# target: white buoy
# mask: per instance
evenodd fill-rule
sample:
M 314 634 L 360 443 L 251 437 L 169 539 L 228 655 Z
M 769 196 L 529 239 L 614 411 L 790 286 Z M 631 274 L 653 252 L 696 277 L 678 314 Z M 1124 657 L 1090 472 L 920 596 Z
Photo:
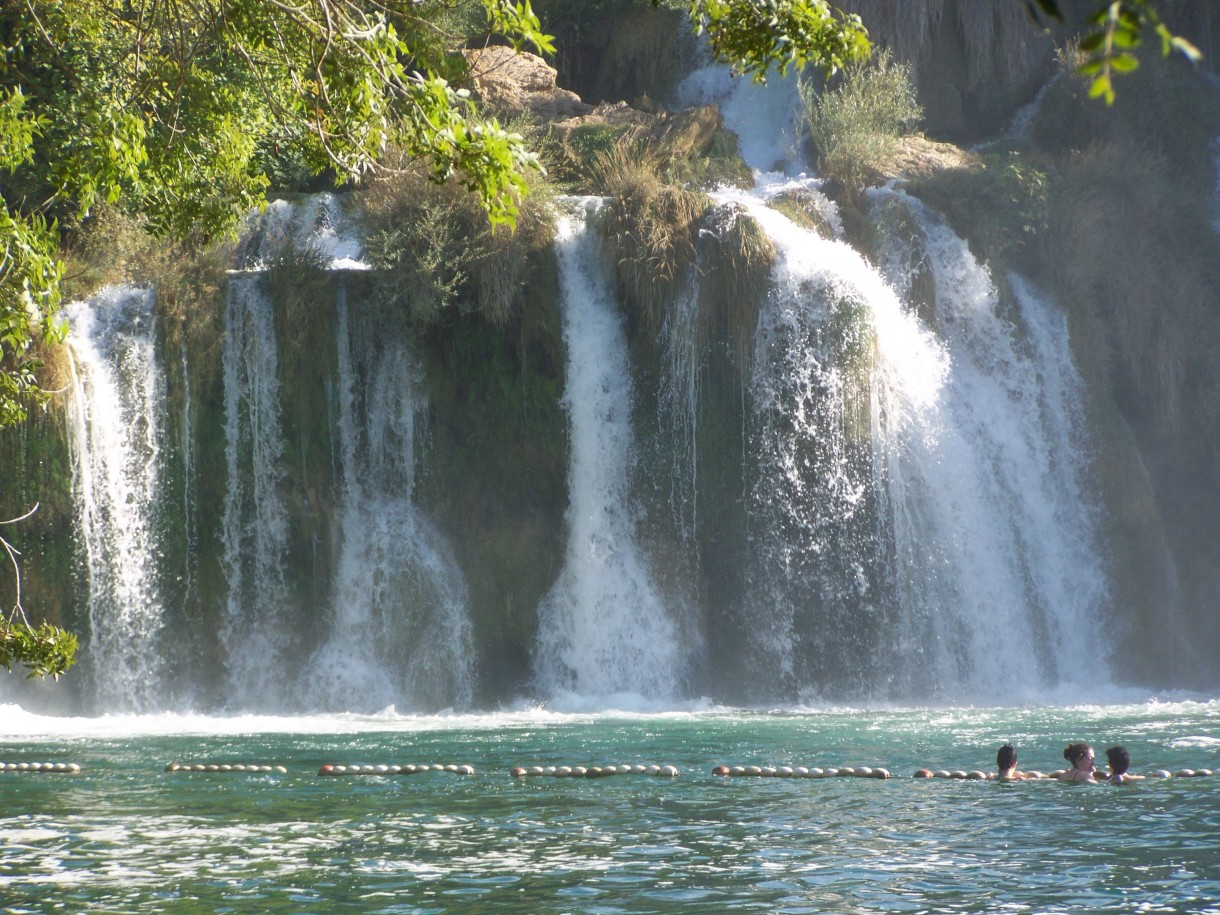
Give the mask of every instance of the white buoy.
M 680 775 L 678 770 L 675 766 L 669 765 L 661 767 L 661 776 L 674 777 Z
M 867 778 L 871 778 L 873 773 L 872 768 L 867 766 L 855 767 L 854 774 L 856 777 Z

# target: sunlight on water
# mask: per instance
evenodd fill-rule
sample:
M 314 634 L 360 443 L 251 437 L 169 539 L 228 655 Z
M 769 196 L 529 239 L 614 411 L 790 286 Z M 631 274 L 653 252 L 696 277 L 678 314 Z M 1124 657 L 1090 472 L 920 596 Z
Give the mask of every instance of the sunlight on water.
M 1042 782 L 1013 784 L 909 778 L 919 766 L 991 770 L 997 745 L 1014 740 L 1025 768 L 1055 769 L 1067 741 L 1091 738 L 1098 749 L 1123 741 L 1141 769 L 1215 766 L 1220 750 L 1220 700 L 1182 697 L 1093 706 L 1020 708 L 691 710 L 656 713 L 563 713 L 530 707 L 482 715 L 405 716 L 394 713 L 292 717 L 119 716 L 95 719 L 49 719 L 0 706 L 0 760 L 75 759 L 85 766 L 78 776 L 0 772 L 0 898 L 12 911 L 266 911 L 463 912 L 478 904 L 498 912 L 647 911 L 885 912 L 1106 911 L 1220 912 L 1220 777 L 1146 781 L 1127 788 Z M 709 771 L 714 764 L 888 766 L 893 779 L 718 778 Z M 608 779 L 509 777 L 512 766 L 637 764 L 674 764 L 679 776 L 618 775 Z M 317 777 L 321 763 L 470 762 L 474 776 L 432 772 L 403 776 Z M 168 760 L 234 761 L 260 758 L 284 765 L 286 773 L 163 772 Z

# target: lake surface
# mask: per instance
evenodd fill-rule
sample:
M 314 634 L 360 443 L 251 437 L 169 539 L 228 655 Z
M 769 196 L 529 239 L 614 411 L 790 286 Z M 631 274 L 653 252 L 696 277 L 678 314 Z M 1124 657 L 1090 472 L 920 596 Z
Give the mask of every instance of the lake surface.
M 0 705 L 0 762 L 76 762 L 79 775 L 0 772 L 0 912 L 585 913 L 706 912 L 1220 912 L 1220 777 L 1147 781 L 1131 787 L 912 779 L 916 768 L 992 770 L 997 746 L 1010 740 L 1019 747 L 1022 768 L 1059 769 L 1067 742 L 1128 746 L 1135 770 L 1220 768 L 1220 700 L 1067 707 L 927 709 L 827 709 L 564 713 L 527 709 L 486 715 L 255 717 L 168 716 L 51 718 Z M 892 779 L 714 778 L 710 770 L 719 765 L 887 767 Z M 509 776 L 514 766 L 641 764 L 676 765 L 677 778 L 632 774 L 598 779 Z M 434 771 L 408 776 L 318 777 L 320 765 L 471 764 L 473 776 Z M 287 772 L 165 772 L 173 762 L 280 765 Z

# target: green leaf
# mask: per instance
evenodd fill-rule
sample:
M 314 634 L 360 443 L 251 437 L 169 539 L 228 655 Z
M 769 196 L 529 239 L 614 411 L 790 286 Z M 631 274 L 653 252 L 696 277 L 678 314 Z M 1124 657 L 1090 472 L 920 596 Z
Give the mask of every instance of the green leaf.
M 1115 93 L 1109 76 L 1106 72 L 1094 79 L 1088 91 L 1089 98 L 1104 98 L 1106 105 L 1112 105 L 1115 99 Z

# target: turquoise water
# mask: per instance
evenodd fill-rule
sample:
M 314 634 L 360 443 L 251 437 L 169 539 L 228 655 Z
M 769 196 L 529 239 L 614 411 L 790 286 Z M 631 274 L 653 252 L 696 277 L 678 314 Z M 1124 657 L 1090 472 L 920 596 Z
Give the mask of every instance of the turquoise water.
M 560 714 L 532 709 L 484 716 L 255 718 L 151 717 L 55 720 L 0 706 L 0 761 L 77 762 L 84 768 L 78 776 L 0 772 L 0 912 L 383 912 L 632 913 L 655 912 L 1220 912 L 1220 777 L 1147 781 L 1131 787 L 911 779 L 916 768 L 992 769 L 997 745 L 1012 739 L 1026 768 L 1058 769 L 1066 742 L 1087 739 L 1100 750 L 1119 741 L 1131 750 L 1135 770 L 1220 767 L 1220 701 L 1066 708 L 752 711 L 713 709 L 665 713 Z M 709 773 L 717 765 L 885 766 L 893 779 L 719 779 Z M 601 779 L 511 778 L 514 765 L 674 764 L 678 778 L 624 775 Z M 317 769 L 324 764 L 470 764 L 477 773 L 319 778 Z M 168 773 L 171 762 L 282 764 L 287 773 Z

